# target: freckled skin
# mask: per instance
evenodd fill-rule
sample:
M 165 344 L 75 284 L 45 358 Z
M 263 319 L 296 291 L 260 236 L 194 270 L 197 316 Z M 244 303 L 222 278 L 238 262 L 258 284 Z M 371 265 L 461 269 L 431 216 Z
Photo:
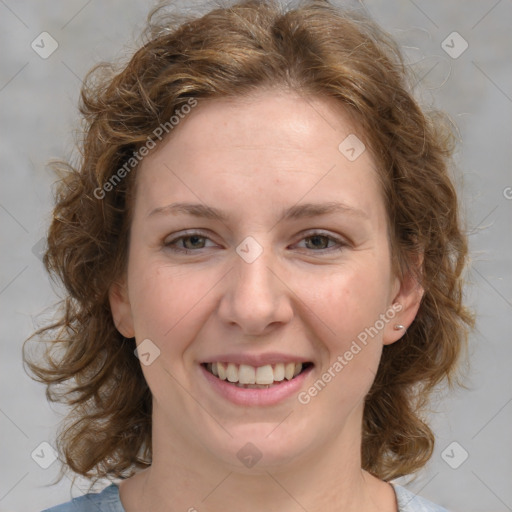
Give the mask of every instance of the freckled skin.
M 256 95 L 236 101 L 214 100 L 198 105 L 161 146 L 146 157 L 139 168 L 127 276 L 110 291 L 113 316 L 125 336 L 136 336 L 137 344 L 148 337 L 161 349 L 160 358 L 142 369 L 154 397 L 153 465 L 150 469 L 124 482 L 120 493 L 127 511 L 151 504 L 156 511 L 167 502 L 188 510 L 195 496 L 206 496 L 215 488 L 202 510 L 298 510 L 283 487 L 309 510 L 396 510 L 392 488 L 360 469 L 361 422 L 364 397 L 371 387 L 384 344 L 396 342 L 402 335 L 393 329 L 394 323 L 411 324 L 421 299 L 418 288 L 393 276 L 386 227 L 386 214 L 372 157 L 367 150 L 352 163 L 338 151 L 338 145 L 351 133 L 362 135 L 332 103 L 278 91 L 262 91 Z M 376 321 L 395 301 L 403 304 L 403 310 L 372 339 L 306 406 L 299 403 L 296 396 L 270 407 L 240 407 L 219 396 L 203 378 L 198 363 L 212 354 L 281 352 L 307 358 L 316 365 L 307 380 L 306 390 L 348 349 L 359 333 Z M 344 213 L 276 223 L 282 210 L 303 202 L 323 203 L 336 200 L 364 212 L 365 218 Z M 205 204 L 227 212 L 227 222 L 180 215 L 148 216 L 152 209 L 180 201 Z M 173 245 L 194 250 L 192 254 L 179 253 L 163 245 L 187 230 L 199 230 L 201 244 Z M 263 254 L 249 265 L 234 250 L 249 235 L 263 247 Z M 242 465 L 236 453 L 249 441 L 263 454 L 259 462 L 250 469 Z M 317 250 L 308 237 L 314 229 L 345 242 L 342 247 L 331 241 L 328 249 Z M 216 489 L 220 479 L 231 472 L 229 479 Z M 268 474 L 278 477 L 281 487 Z

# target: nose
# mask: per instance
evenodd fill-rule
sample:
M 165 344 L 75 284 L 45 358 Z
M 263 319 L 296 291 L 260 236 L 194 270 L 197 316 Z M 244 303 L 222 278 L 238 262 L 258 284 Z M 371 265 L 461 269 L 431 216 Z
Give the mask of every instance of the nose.
M 288 323 L 294 315 L 291 300 L 293 293 L 284 281 L 272 267 L 276 267 L 272 260 L 272 252 L 265 250 L 256 260 L 249 263 L 235 253 L 234 269 L 225 276 L 225 286 L 218 311 L 222 321 L 231 325 L 237 325 L 245 335 L 263 335 L 273 328 Z

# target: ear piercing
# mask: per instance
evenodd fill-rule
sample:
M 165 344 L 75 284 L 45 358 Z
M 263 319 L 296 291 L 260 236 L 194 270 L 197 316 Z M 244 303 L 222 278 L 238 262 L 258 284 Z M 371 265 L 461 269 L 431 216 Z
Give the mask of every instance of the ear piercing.
M 401 330 L 405 328 L 404 325 L 399 324 L 395 324 L 394 329 L 398 331 L 399 330 Z

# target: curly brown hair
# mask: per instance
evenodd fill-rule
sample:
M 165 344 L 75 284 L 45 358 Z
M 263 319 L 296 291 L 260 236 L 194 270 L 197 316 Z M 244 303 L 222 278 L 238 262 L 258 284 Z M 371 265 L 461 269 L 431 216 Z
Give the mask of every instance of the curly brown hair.
M 47 385 L 47 399 L 71 405 L 71 412 L 58 437 L 58 447 L 70 470 L 88 477 L 124 477 L 151 463 L 151 395 L 134 352 L 134 340 L 123 338 L 114 325 L 108 297 L 109 287 L 125 272 L 136 166 L 126 167 L 143 146 L 154 140 L 159 127 L 187 103 L 208 98 L 238 97 L 268 86 L 282 86 L 311 97 L 332 98 L 357 121 L 377 164 L 385 198 L 394 267 L 399 276 L 413 271 L 425 291 L 416 319 L 399 342 L 384 347 L 379 369 L 365 404 L 363 422 L 362 467 L 384 481 L 415 472 L 425 464 L 433 452 L 434 436 L 421 415 L 435 386 L 446 379 L 450 385 L 458 381 L 456 369 L 474 319 L 463 303 L 462 274 L 467 258 L 467 241 L 461 225 L 457 196 L 449 172 L 455 137 L 446 117 L 435 111 L 423 111 L 413 97 L 410 74 L 393 39 L 362 13 L 342 10 L 325 1 L 307 1 L 287 10 L 274 1 L 247 0 L 184 20 L 158 7 L 149 15 L 144 43 L 123 68 L 103 63 L 88 73 L 81 93 L 80 110 L 86 123 L 79 165 L 61 163 L 53 220 L 50 227 L 44 263 L 49 273 L 63 283 L 67 293 L 56 321 L 32 335 L 46 347 L 43 362 L 25 352 L 24 358 L 33 376 Z M 423 256 L 419 270 L 413 263 Z

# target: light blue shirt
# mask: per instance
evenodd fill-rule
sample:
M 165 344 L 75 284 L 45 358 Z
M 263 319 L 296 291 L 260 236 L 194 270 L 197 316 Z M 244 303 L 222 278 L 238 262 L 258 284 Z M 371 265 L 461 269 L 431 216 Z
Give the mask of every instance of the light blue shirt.
M 69 502 L 43 511 L 41 512 L 125 512 L 120 500 L 118 487 L 114 483 L 99 493 L 93 494 L 89 494 L 76 498 Z M 403 487 L 396 484 L 392 484 L 394 488 L 397 499 L 399 512 L 448 512 L 446 509 L 412 493 Z

